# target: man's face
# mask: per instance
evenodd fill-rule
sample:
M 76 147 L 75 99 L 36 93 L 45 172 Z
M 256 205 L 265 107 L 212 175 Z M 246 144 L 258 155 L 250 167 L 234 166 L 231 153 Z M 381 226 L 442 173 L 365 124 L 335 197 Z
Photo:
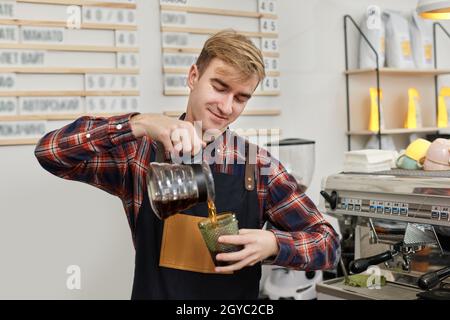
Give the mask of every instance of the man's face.
M 248 101 L 259 83 L 258 77 L 255 75 L 243 80 L 238 71 L 234 68 L 224 63 L 222 60 L 215 58 L 210 63 L 204 72 L 200 78 L 200 76 L 196 65 L 192 66 L 189 72 L 188 81 L 188 85 L 191 90 L 189 98 L 186 120 L 191 121 L 202 121 L 202 126 L 203 130 L 216 129 L 222 130 L 237 119 L 244 109 Z

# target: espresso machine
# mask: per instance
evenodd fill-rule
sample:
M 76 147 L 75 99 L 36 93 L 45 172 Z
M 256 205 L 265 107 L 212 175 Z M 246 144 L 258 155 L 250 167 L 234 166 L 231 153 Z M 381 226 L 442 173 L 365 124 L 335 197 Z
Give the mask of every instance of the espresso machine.
M 307 272 L 294 270 L 277 266 L 264 265 L 261 283 L 261 293 L 270 299 L 275 300 L 283 299 L 300 300 L 308 300 L 316 298 L 315 284 L 322 281 L 322 271 L 313 271 Z M 273 157 L 279 160 L 290 174 L 296 179 L 300 192 L 305 192 L 310 184 L 313 176 L 315 161 L 315 141 L 300 139 L 284 139 L 282 140 L 273 142 L 266 144 L 266 147 Z M 270 223 L 266 228 L 271 228 Z
M 342 237 L 341 242 L 342 252 L 340 264 L 341 276 L 316 285 L 318 299 L 367 299 L 371 300 L 450 299 L 450 253 L 450 171 L 430 171 L 394 169 L 370 174 L 364 173 L 340 173 L 326 177 L 322 182 L 322 202 L 328 214 L 338 219 Z M 352 274 L 375 274 L 383 276 L 386 281 L 384 285 L 376 287 L 363 285 L 349 286 L 347 281 Z

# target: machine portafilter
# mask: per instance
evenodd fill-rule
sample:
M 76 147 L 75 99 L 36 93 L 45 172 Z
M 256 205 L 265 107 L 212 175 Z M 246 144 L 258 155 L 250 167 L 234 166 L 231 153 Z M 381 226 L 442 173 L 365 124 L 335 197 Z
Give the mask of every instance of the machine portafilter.
M 439 270 L 427 273 L 421 276 L 418 281 L 418 285 L 421 289 L 426 290 L 428 290 L 436 286 L 442 281 L 448 277 L 450 276 L 450 265 Z
M 414 246 L 405 245 L 402 241 L 394 245 L 392 249 L 376 255 L 355 260 L 350 263 L 349 267 L 351 272 L 355 274 L 360 273 L 365 271 L 372 265 L 376 265 L 381 263 L 386 262 L 392 259 L 399 254 L 401 254 L 403 259 L 402 268 L 406 271 L 410 271 L 410 263 L 412 255 L 416 252 L 422 249 L 424 247 L 418 246 L 414 247 Z
M 438 245 L 443 252 L 433 226 L 421 224 L 409 223 L 406 226 L 405 230 L 399 233 L 399 229 L 394 229 L 391 235 L 388 232 L 384 234 L 374 226 L 372 219 L 369 219 L 369 224 L 372 230 L 373 240 L 374 243 L 383 243 L 392 245 L 392 249 L 376 255 L 355 260 L 350 263 L 349 268 L 352 273 L 359 273 L 363 272 L 369 268 L 369 266 L 389 261 L 399 254 L 401 254 L 403 259 L 402 268 L 406 271 L 410 271 L 410 262 L 413 254 L 421 250 L 426 246 L 433 246 Z M 392 244 L 392 239 L 398 239 L 400 236 L 403 240 L 393 243 Z

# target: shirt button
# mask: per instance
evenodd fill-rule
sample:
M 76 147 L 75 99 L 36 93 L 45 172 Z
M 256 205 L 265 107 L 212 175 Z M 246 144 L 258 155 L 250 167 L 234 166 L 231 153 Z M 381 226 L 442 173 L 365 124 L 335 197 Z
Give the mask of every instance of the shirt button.
M 116 127 L 117 130 L 121 130 L 122 129 L 122 125 L 120 124 L 119 123 Z
M 91 136 L 91 134 L 89 133 L 88 134 L 87 132 L 86 137 L 88 140 Z

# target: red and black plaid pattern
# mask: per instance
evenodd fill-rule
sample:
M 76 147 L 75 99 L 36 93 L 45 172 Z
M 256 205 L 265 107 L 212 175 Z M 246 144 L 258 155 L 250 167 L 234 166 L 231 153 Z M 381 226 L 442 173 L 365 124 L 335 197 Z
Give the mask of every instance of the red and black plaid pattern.
M 129 122 L 130 117 L 135 114 L 127 114 L 108 118 L 84 116 L 64 127 L 46 134 L 36 146 L 35 155 L 44 169 L 61 178 L 84 182 L 117 196 L 121 199 L 132 230 L 131 221 L 137 221 L 137 216 L 142 203 L 148 165 L 155 157 L 156 144 L 148 137 L 136 139 L 132 133 Z M 276 229 L 270 229 L 276 236 L 279 246 L 279 253 L 270 263 L 302 270 L 330 269 L 335 267 L 339 258 L 340 248 L 338 236 L 334 230 L 325 220 L 314 204 L 305 194 L 300 192 L 296 181 L 285 169 L 282 165 L 262 148 L 256 147 L 256 176 L 261 226 L 268 220 Z M 213 171 L 235 175 L 245 175 L 240 164 L 245 157 L 238 145 L 244 139 L 227 131 L 215 143 Z M 203 157 L 205 161 L 211 160 L 211 154 L 205 153 Z M 232 144 L 230 137 L 235 138 Z M 265 173 L 268 167 L 270 174 Z

